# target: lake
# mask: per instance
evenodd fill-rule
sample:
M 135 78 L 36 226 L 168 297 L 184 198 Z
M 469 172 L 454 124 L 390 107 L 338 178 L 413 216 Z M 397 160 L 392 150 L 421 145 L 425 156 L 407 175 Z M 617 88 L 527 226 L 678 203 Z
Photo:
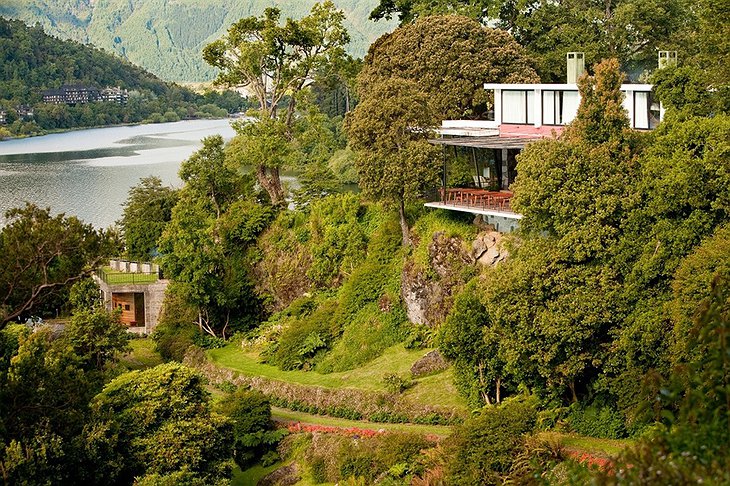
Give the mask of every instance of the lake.
M 23 206 L 26 200 L 43 207 L 50 206 L 54 214 L 62 212 L 77 216 L 82 220 L 97 227 L 108 227 L 121 218 L 123 205 L 130 187 L 137 185 L 140 178 L 152 175 L 160 177 L 164 184 L 180 188 L 181 182 L 177 174 L 180 164 L 202 145 L 201 138 L 219 133 L 227 140 L 235 136 L 229 120 L 197 120 L 158 124 L 90 129 L 0 142 L 0 214 L 13 207 Z

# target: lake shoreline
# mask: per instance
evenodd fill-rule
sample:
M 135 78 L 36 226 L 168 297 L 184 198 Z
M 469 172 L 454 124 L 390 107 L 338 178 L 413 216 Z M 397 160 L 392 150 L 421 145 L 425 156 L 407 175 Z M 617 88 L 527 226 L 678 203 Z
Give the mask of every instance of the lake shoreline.
M 58 134 L 69 133 L 86 130 L 139 126 L 152 125 L 158 125 L 166 123 L 176 123 L 182 121 L 220 120 L 229 119 L 234 120 L 240 118 L 229 115 L 228 117 L 194 118 L 182 119 L 172 122 L 168 121 L 158 122 L 144 122 L 126 123 L 77 127 L 49 130 L 44 131 L 28 135 L 22 135 L 0 138 L 0 144 L 6 141 L 20 140 L 33 138 L 42 136 Z
M 62 213 L 73 215 L 97 228 L 106 228 L 121 218 L 123 205 L 127 198 L 129 189 L 139 184 L 141 177 L 158 176 L 165 185 L 176 187 L 181 184 L 178 174 L 180 164 L 202 145 L 201 140 L 207 136 L 220 135 L 227 139 L 236 136 L 230 118 L 186 120 L 177 122 L 146 124 L 127 124 L 119 126 L 82 129 L 11 140 L 0 144 L 0 183 L 4 187 L 0 194 L 0 215 L 10 208 L 23 207 L 27 200 L 41 207 L 50 207 L 54 214 Z

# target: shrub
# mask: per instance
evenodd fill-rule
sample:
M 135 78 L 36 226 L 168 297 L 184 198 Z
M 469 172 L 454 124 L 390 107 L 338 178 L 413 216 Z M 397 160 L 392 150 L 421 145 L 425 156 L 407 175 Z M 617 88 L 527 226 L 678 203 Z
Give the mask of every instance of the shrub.
M 537 414 L 533 399 L 519 397 L 506 401 L 502 405 L 486 407 L 480 414 L 469 420 L 455 430 L 449 441 L 448 451 L 450 456 L 446 467 L 447 483 L 454 484 L 501 484 L 503 479 L 509 472 L 518 451 L 524 444 L 524 435 L 532 431 L 535 425 Z
M 200 335 L 200 331 L 194 323 L 197 316 L 196 310 L 191 306 L 173 289 L 169 289 L 165 296 L 163 312 L 152 336 L 155 342 L 157 352 L 167 361 L 172 360 L 182 362 L 187 350 L 195 344 Z
M 273 344 L 274 348 L 267 353 L 270 362 L 285 370 L 302 369 L 308 369 L 312 367 L 322 353 L 329 349 L 330 344 L 333 340 L 330 321 L 338 306 L 337 301 L 329 300 L 324 302 L 314 311 L 299 318 L 290 318 L 278 340 Z
M 414 384 L 408 379 L 393 373 L 383 375 L 383 381 L 385 385 L 387 391 L 391 393 L 398 394 L 402 393 Z
M 277 444 L 284 434 L 281 430 L 276 430 L 271 419 L 271 409 L 268 399 L 260 392 L 240 388 L 235 392 L 222 399 L 217 405 L 218 411 L 231 419 L 233 424 L 234 458 L 237 464 L 243 469 L 250 466 L 259 458 L 273 451 Z
M 623 438 L 627 436 L 626 430 L 622 414 L 612 407 L 607 405 L 600 406 L 596 404 L 589 406 L 584 406 L 576 405 L 572 406 L 568 417 L 568 421 L 572 429 L 579 434 L 599 438 L 616 439 Z

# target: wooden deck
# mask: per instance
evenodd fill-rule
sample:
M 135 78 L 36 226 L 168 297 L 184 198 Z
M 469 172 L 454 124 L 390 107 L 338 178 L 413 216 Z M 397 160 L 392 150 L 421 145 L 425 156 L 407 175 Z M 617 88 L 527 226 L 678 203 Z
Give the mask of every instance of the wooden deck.
M 520 214 L 513 212 L 511 208 L 512 193 L 508 191 L 489 191 L 481 189 L 463 188 L 451 188 L 441 192 L 441 201 L 426 203 L 426 207 L 436 208 L 504 218 L 518 220 L 522 218 Z

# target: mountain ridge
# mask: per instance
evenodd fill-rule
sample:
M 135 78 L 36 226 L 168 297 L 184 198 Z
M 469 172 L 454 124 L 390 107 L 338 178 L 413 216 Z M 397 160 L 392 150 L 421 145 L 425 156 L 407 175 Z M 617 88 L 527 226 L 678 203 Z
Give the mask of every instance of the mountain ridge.
M 165 80 L 180 82 L 197 82 L 213 80 L 216 71 L 202 60 L 201 51 L 204 46 L 223 35 L 232 23 L 243 17 L 262 14 L 266 7 L 277 6 L 282 9 L 282 17 L 300 18 L 308 13 L 315 0 L 275 2 L 271 0 L 248 0 L 243 2 L 235 0 L 5 0 L 0 7 L 0 16 L 20 20 L 30 24 L 40 23 L 46 32 L 57 37 L 92 44 L 141 66 Z M 369 12 L 378 4 L 377 0 L 335 0 L 334 2 L 346 15 L 345 25 L 352 38 L 349 50 L 356 57 L 364 56 L 370 44 L 381 35 L 395 27 L 395 22 L 373 22 L 368 20 Z

